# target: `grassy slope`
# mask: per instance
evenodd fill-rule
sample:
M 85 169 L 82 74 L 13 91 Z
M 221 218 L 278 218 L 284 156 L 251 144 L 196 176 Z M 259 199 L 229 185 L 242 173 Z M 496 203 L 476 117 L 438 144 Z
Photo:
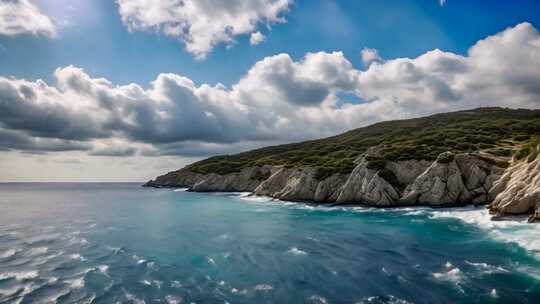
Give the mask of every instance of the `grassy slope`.
M 443 152 L 450 151 L 455 153 L 487 150 L 494 154 L 511 156 L 515 148 L 535 140 L 540 133 L 540 110 L 517 110 L 498 108 L 481 108 L 474 110 L 446 113 L 415 119 L 381 122 L 367 127 L 357 129 L 335 136 L 317 140 L 262 148 L 237 154 L 212 157 L 190 165 L 186 168 L 195 172 L 225 174 L 238 171 L 247 166 L 282 165 L 287 167 L 300 166 L 310 166 L 319 168 L 318 178 L 323 178 L 337 172 L 348 173 L 355 167 L 353 161 L 370 147 L 379 146 L 377 156 L 371 156 L 370 165 L 376 167 L 383 165 L 386 160 L 434 160 Z

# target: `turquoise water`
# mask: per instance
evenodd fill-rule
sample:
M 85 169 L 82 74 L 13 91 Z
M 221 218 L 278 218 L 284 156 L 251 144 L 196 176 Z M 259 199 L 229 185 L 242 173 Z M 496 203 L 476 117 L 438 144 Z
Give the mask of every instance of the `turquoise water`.
M 510 222 L 489 222 L 484 209 L 461 209 L 443 210 L 419 209 L 381 210 L 355 207 L 330 208 L 247 197 L 243 194 L 209 194 L 142 188 L 135 184 L 0 184 L 0 303 L 116 303 L 461 303 L 536 303 L 540 295 L 540 265 L 537 259 L 539 226 Z

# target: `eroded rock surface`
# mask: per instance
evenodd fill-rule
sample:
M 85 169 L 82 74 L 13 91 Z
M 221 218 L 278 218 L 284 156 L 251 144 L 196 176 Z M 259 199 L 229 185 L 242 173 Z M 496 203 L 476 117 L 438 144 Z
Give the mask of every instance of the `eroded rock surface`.
M 358 158 L 356 168 L 349 174 L 335 174 L 321 180 L 317 180 L 317 169 L 309 167 L 296 167 L 290 168 L 278 166 L 250 167 L 237 172 L 223 175 L 194 173 L 184 169 L 163 175 L 148 183 L 147 186 L 164 187 L 188 187 L 193 191 L 207 192 L 214 191 L 234 191 L 251 192 L 255 195 L 262 195 L 290 201 L 312 201 L 320 203 L 348 204 L 353 203 L 382 207 L 422 205 L 440 207 L 473 204 L 486 204 L 492 202 L 493 209 L 502 214 L 512 214 L 530 212 L 537 206 L 540 198 L 540 160 L 537 159 L 530 163 L 517 164 L 506 170 L 508 159 L 477 153 L 451 154 L 445 153 L 437 161 L 413 160 L 390 162 L 385 162 L 383 167 L 371 168 L 365 154 Z
M 501 178 L 494 182 L 493 191 L 497 194 L 490 206 L 491 212 L 500 215 L 509 215 L 530 213 L 534 213 L 538 214 L 540 209 L 540 153 L 536 158 L 530 161 L 523 161 L 518 163 L 511 167 L 503 174 Z

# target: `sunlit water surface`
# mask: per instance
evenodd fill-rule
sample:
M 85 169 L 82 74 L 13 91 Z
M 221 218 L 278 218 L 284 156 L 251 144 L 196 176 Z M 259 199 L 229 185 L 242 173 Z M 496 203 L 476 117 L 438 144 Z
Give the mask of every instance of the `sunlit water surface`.
M 160 189 L 141 188 L 138 184 L 0 184 L 0 303 L 281 303 L 535 303 L 540 297 L 540 264 L 537 259 L 540 246 L 540 226 L 514 222 L 490 222 L 485 209 L 369 209 L 357 207 L 321 207 L 249 197 L 244 194 L 206 194 Z

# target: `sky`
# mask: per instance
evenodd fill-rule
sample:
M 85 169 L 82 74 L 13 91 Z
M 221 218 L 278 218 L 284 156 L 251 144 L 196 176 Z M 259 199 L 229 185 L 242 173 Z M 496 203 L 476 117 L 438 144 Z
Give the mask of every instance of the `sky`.
M 21 181 L 144 181 L 208 156 L 233 153 L 257 147 L 324 137 L 384 120 L 410 118 L 442 112 L 489 106 L 520 108 L 540 108 L 540 1 L 402 0 L 226 0 L 0 0 L 0 182 Z

